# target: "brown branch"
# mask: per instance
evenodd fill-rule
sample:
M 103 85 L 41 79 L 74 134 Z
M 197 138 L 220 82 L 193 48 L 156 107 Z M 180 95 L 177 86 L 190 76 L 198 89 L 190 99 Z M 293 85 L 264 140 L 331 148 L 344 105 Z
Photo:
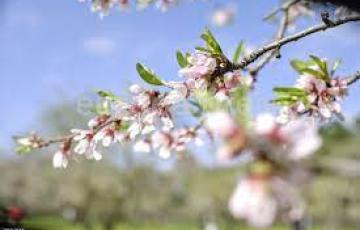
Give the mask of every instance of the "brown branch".
M 282 9 L 284 10 L 284 14 L 281 20 L 280 25 L 275 37 L 275 40 L 279 41 L 280 40 L 284 37 L 288 27 L 289 23 L 289 10 L 292 5 L 298 2 L 299 1 L 293 1 L 292 4 L 288 4 L 286 8 Z M 278 49 L 275 49 L 264 58 L 260 60 L 258 64 L 253 68 L 249 70 L 249 72 L 255 79 L 255 77 L 262 68 L 263 68 L 277 55 L 279 51 Z
M 346 78 L 347 84 L 350 85 L 351 85 L 357 81 L 360 80 L 360 71 L 357 71 L 356 73 Z
M 322 23 L 318 25 L 309 28 L 294 34 L 283 38 L 281 40 L 272 42 L 254 51 L 248 55 L 243 58 L 240 62 L 236 64 L 232 64 L 230 69 L 228 71 L 239 69 L 243 69 L 244 68 L 255 61 L 260 57 L 268 52 L 273 50 L 278 49 L 287 44 L 293 42 L 318 32 L 324 31 L 347 23 L 352 22 L 360 21 L 360 15 L 352 15 L 339 19 L 335 20 L 330 24 Z

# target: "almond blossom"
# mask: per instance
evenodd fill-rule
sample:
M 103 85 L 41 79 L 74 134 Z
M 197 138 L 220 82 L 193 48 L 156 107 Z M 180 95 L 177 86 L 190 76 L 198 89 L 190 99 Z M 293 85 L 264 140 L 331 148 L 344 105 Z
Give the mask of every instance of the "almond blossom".
M 154 149 L 158 151 L 159 156 L 166 159 L 170 157 L 172 152 L 181 152 L 185 150 L 185 145 L 195 139 L 196 140 L 195 142 L 199 144 L 201 143 L 196 134 L 195 130 L 191 129 L 183 129 L 174 130 L 170 132 L 163 132 L 159 131 L 154 133 L 151 140 L 152 146 Z
M 294 120 L 284 125 L 277 122 L 275 117 L 269 114 L 263 114 L 259 115 L 254 123 L 254 130 L 255 134 L 260 136 L 264 138 L 271 143 L 274 147 L 278 149 L 277 151 L 284 152 L 286 157 L 293 160 L 297 160 L 306 157 L 314 152 L 319 149 L 322 143 L 321 139 L 317 131 L 317 129 L 309 120 L 303 119 Z
M 222 112 L 215 112 L 207 114 L 207 117 L 205 121 L 205 127 L 211 132 L 224 138 L 229 138 L 235 134 L 238 130 L 238 126 L 233 119 L 228 113 Z
M 127 138 L 125 134 L 122 132 L 120 132 L 117 130 L 120 124 L 118 125 L 115 124 L 114 126 L 110 127 L 106 127 L 101 130 L 95 134 L 94 139 L 94 140 L 96 143 L 101 141 L 103 146 L 105 147 L 109 147 L 112 143 L 121 143 Z
M 97 116 L 89 120 L 88 124 L 89 128 L 93 129 L 96 128 L 107 121 L 110 117 L 109 115 L 99 115 L 101 116 Z
M 179 0 L 157 0 L 156 5 L 157 8 L 164 12 L 168 10 L 171 6 L 175 5 L 178 1 Z
M 201 145 L 202 143 L 201 139 L 197 135 L 195 128 L 184 128 L 182 129 L 177 129 L 169 131 L 157 131 L 153 133 L 149 139 L 138 140 L 135 144 L 133 148 L 136 151 L 141 152 L 145 152 L 147 153 L 151 151 L 151 149 L 157 152 L 160 157 L 166 159 L 171 157 L 172 153 L 177 152 L 181 152 L 185 150 L 186 145 L 192 141 L 194 141 L 197 145 Z
M 221 8 L 214 11 L 211 16 L 211 20 L 214 25 L 219 27 L 223 27 L 229 24 L 233 21 L 234 17 L 234 10 L 229 7 L 227 8 Z
M 305 90 L 306 93 L 308 93 L 307 99 L 310 104 L 310 112 L 320 116 L 326 119 L 330 119 L 333 113 L 337 114 L 341 114 L 341 106 L 340 104 L 341 98 L 345 93 L 347 86 L 343 81 L 335 80 L 331 80 L 329 87 L 326 82 L 314 76 L 307 74 L 300 76 L 297 83 L 296 87 Z M 301 108 L 305 107 L 300 104 L 296 105 Z
M 128 0 L 88 0 L 91 4 L 90 9 L 92 12 L 99 13 L 100 17 L 103 18 L 103 17 L 108 15 L 110 10 L 116 6 L 117 6 L 121 9 L 126 9 L 130 6 L 130 1 Z M 151 0 L 137 0 L 136 3 L 136 7 L 138 10 L 142 10 L 150 5 L 155 2 L 155 7 L 164 12 L 168 10 L 171 6 L 175 5 L 178 1 L 179 0 L 159 0 L 155 1 Z M 87 0 L 77 0 L 80 2 L 86 2 Z
M 68 162 L 67 153 L 65 153 L 61 151 L 58 151 L 54 154 L 53 159 L 53 167 L 56 168 L 66 168 L 68 166 Z
M 209 113 L 206 118 L 205 122 L 205 126 L 211 133 L 220 137 L 225 141 L 217 150 L 216 156 L 219 163 L 226 162 L 232 159 L 243 151 L 246 145 L 247 139 L 243 129 L 238 125 L 236 123 L 234 119 L 228 113 L 224 112 L 216 112 L 212 113 Z
M 173 128 L 173 123 L 171 118 L 171 114 L 169 110 L 171 105 L 176 103 L 186 97 L 187 89 L 179 85 L 174 86 L 174 90 L 169 93 L 161 94 L 158 91 L 144 90 L 138 85 L 132 85 L 129 89 L 133 96 L 133 103 L 129 104 L 121 103 L 117 110 L 116 116 L 130 124 L 127 131 L 131 140 L 133 140 L 139 135 L 146 135 L 156 130 L 156 126 L 160 126 L 164 130 L 169 130 Z
M 189 91 L 188 87 L 185 83 L 173 82 L 168 82 L 167 85 L 168 86 L 172 88 L 172 90 L 168 93 L 166 95 L 162 100 L 162 104 L 165 106 L 172 105 L 176 104 L 182 101 L 188 97 L 190 92 Z
M 71 153 L 70 150 L 71 144 L 69 141 L 65 141 L 67 142 L 62 143 L 59 150 L 54 154 L 52 162 L 53 162 L 53 167 L 56 168 L 65 168 L 68 166 L 69 158 Z
M 287 216 L 291 221 L 297 221 L 304 218 L 305 210 L 303 202 L 298 193 L 291 184 L 279 176 L 275 175 L 260 173 L 249 173 L 251 174 L 240 179 L 229 201 L 228 207 L 231 214 L 236 218 L 242 219 L 246 220 L 248 224 L 254 227 L 262 228 L 270 226 L 279 215 Z
M 215 98 L 216 98 L 220 101 L 225 101 L 229 99 L 230 94 L 232 90 L 240 86 L 250 89 L 252 86 L 254 81 L 252 77 L 244 76 L 242 76 L 240 71 L 236 69 L 236 71 L 229 72 L 224 75 L 224 77 L 223 81 L 220 81 L 215 84 Z
M 243 177 L 238 183 L 235 190 L 231 196 L 229 203 L 229 210 L 232 215 L 236 218 L 245 219 L 248 223 L 250 225 L 254 227 L 266 227 L 271 225 L 274 221 L 276 217 L 277 213 L 278 205 L 276 200 L 272 193 L 269 182 L 267 178 L 250 177 Z
M 347 94 L 348 85 L 346 79 L 335 79 L 325 80 L 305 72 L 305 74 L 300 75 L 297 81 L 295 87 L 301 90 L 305 93 L 305 97 L 302 99 L 300 99 L 293 103 L 282 108 L 279 115 L 278 120 L 284 123 L 296 118 L 300 115 L 304 114 L 308 114 L 314 116 L 319 117 L 324 120 L 329 120 L 334 115 L 342 117 L 341 110 L 341 102 Z M 319 70 L 317 66 L 313 67 L 315 71 Z
M 85 130 L 74 129 L 70 131 L 74 134 L 73 140 L 78 142 L 76 146 L 74 148 L 74 152 L 80 154 L 80 155 L 85 154 L 86 158 L 91 159 L 100 160 L 102 159 L 102 155 L 96 150 L 96 144 L 93 139 L 94 135 L 93 131 Z
M 133 149 L 136 152 L 143 152 L 147 153 L 151 152 L 151 142 L 148 140 L 140 140 L 138 141 L 134 144 Z
M 207 77 L 211 75 L 215 70 L 217 66 L 217 64 L 216 59 L 212 57 L 207 53 L 202 52 L 198 51 L 193 54 L 187 58 L 187 59 L 189 66 L 186 67 L 180 70 L 179 73 L 180 75 L 185 77 L 186 79 L 185 81 L 188 86 L 192 89 L 204 89 L 207 85 Z

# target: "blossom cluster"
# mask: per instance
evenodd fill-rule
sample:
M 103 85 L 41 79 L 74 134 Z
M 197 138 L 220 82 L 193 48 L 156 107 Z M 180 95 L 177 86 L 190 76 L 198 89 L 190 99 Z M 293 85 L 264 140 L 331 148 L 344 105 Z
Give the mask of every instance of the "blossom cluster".
M 286 124 L 282 124 L 276 121 L 275 117 L 269 114 L 261 114 L 252 123 L 250 129 L 246 130 L 236 122 L 230 114 L 223 112 L 209 113 L 205 124 L 209 131 L 223 140 L 222 146 L 218 149 L 217 154 L 218 159 L 222 161 L 228 161 L 244 153 L 251 155 L 251 162 L 252 166 L 247 175 L 240 179 L 238 184 L 229 201 L 229 209 L 232 215 L 237 218 L 244 219 L 251 225 L 255 227 L 266 227 L 272 224 L 276 217 L 280 215 L 284 215 L 293 221 L 301 220 L 304 216 L 304 204 L 291 183 L 286 177 L 282 176 L 282 169 L 276 167 L 288 161 L 292 165 L 312 154 L 320 147 L 322 142 L 315 126 L 308 120 L 301 119 L 292 121 Z
M 216 60 L 204 53 L 197 52 L 187 57 L 188 65 L 180 70 L 179 73 L 184 79 L 184 81 L 176 82 L 169 82 L 161 81 L 161 84 L 171 89 L 170 91 L 164 92 L 153 90 L 146 90 L 138 85 L 132 85 L 128 88 L 133 98 L 130 103 L 123 102 L 110 93 L 101 91 L 100 95 L 108 102 L 112 103 L 112 110 L 96 116 L 88 122 L 89 130 L 81 130 L 75 129 L 71 130 L 71 141 L 67 142 L 66 148 L 63 143 L 55 154 L 53 160 L 54 167 L 67 167 L 69 158 L 71 155 L 71 145 L 75 145 L 73 152 L 83 155 L 88 159 L 93 159 L 98 160 L 102 159 L 102 155 L 98 150 L 98 143 L 102 143 L 103 147 L 107 147 L 114 143 L 122 144 L 128 141 L 135 141 L 134 150 L 142 152 L 158 151 L 160 157 L 165 158 L 169 158 L 171 153 L 184 151 L 186 144 L 194 140 L 198 144 L 202 144 L 197 133 L 199 127 L 179 128 L 175 130 L 171 107 L 181 102 L 191 95 L 197 90 L 201 89 L 206 90 L 210 85 L 209 78 L 216 68 Z M 150 71 L 145 73 L 150 74 Z
M 117 6 L 121 9 L 126 9 L 132 4 L 130 0 L 88 0 L 92 3 L 90 8 L 92 12 L 99 13 L 101 17 L 108 15 L 110 9 L 115 8 L 113 7 Z M 177 4 L 178 0 L 155 0 L 157 1 L 151 0 L 137 0 L 133 2 L 135 2 L 137 9 L 141 10 L 147 7 L 155 2 L 155 6 L 162 11 L 167 11 L 169 7 L 173 6 L 173 5 Z M 87 0 L 77 0 L 81 2 L 86 2 Z
M 225 142 L 219 149 L 217 153 L 218 159 L 224 161 L 230 160 L 246 150 L 250 150 L 252 154 L 257 155 L 263 152 L 274 152 L 284 160 L 288 159 L 292 161 L 304 158 L 315 152 L 321 145 L 321 139 L 317 132 L 317 128 L 309 119 L 299 119 L 283 124 L 279 123 L 273 115 L 264 113 L 258 116 L 252 124 L 250 128 L 251 132 L 246 132 L 243 127 L 237 124 L 230 114 L 223 112 L 216 112 L 208 114 L 205 124 L 209 131 L 225 140 Z
M 278 176 L 274 175 L 265 175 L 257 173 L 258 174 L 253 173 L 240 179 L 233 193 L 230 198 L 228 205 L 230 211 L 235 218 L 245 219 L 249 225 L 260 228 L 267 227 L 273 223 L 278 216 L 282 216 L 288 220 L 293 221 L 298 221 L 304 218 L 305 212 L 305 204 L 292 184 Z
M 278 98 L 273 101 L 283 106 L 280 111 L 280 114 L 278 118 L 281 122 L 285 123 L 299 116 L 299 115 L 308 114 L 311 116 L 318 117 L 326 121 L 334 116 L 342 117 L 341 112 L 341 102 L 347 94 L 348 88 L 348 83 L 346 79 L 337 78 L 332 76 L 335 70 L 333 70 L 331 74 L 327 69 L 327 64 L 325 60 L 321 60 L 313 55 L 312 60 L 316 60 L 315 63 L 311 61 L 302 67 L 297 66 L 293 61 L 293 66 L 300 74 L 294 87 L 292 88 L 283 87 L 274 89 L 275 93 L 278 94 Z

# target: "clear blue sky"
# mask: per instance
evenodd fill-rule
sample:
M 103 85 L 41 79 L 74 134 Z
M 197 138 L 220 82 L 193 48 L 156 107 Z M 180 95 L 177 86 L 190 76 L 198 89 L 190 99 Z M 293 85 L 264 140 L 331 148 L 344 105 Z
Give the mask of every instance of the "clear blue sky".
M 239 40 L 244 40 L 252 46 L 261 45 L 271 38 L 275 26 L 261 22 L 262 16 L 279 2 L 275 0 L 231 1 L 218 1 L 186 3 L 172 9 L 165 14 L 151 8 L 141 12 L 132 11 L 123 13 L 116 11 L 101 21 L 97 14 L 92 14 L 87 7 L 76 0 L 59 1 L 39 0 L 26 1 L 22 0 L 0 0 L 0 129 L 0 147 L 7 148 L 11 146 L 11 135 L 22 132 L 32 127 L 45 106 L 58 103 L 65 99 L 70 101 L 91 90 L 101 88 L 120 92 L 132 82 L 138 81 L 134 66 L 139 60 L 150 66 L 165 79 L 178 79 L 177 67 L 174 57 L 175 49 L 188 50 L 200 43 L 198 36 L 204 27 L 208 25 L 210 12 L 217 6 L 233 6 L 237 12 L 235 24 L 224 28 L 213 28 L 214 33 L 227 52 L 233 50 Z M 271 88 L 278 84 L 292 84 L 296 76 L 286 63 L 290 59 L 295 57 L 302 58 L 312 53 L 332 59 L 343 56 L 343 64 L 339 70 L 339 74 L 349 74 L 360 68 L 360 30 L 348 25 L 314 37 L 310 37 L 292 46 L 288 46 L 282 50 L 282 59 L 275 62 L 262 73 L 255 92 L 252 96 L 252 109 L 256 112 L 261 110 L 270 111 L 274 108 L 266 103 L 271 99 Z M 357 85 L 351 89 L 351 96 L 344 102 L 344 109 L 348 117 L 359 114 L 360 87 Z M 301 22 L 301 27 L 315 23 L 316 19 Z

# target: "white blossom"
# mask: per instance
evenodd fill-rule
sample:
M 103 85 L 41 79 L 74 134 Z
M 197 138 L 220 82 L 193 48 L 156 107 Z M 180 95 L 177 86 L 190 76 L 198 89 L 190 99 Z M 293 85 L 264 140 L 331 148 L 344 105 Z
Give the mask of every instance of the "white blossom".
M 151 145 L 149 141 L 140 140 L 136 142 L 133 147 L 133 150 L 137 152 L 142 152 L 149 153 L 151 150 Z
M 135 139 L 135 137 L 141 133 L 141 129 L 142 129 L 141 125 L 137 122 L 135 122 L 131 124 L 128 129 L 129 137 L 131 140 Z
M 288 153 L 290 158 L 295 160 L 300 159 L 306 157 L 311 154 L 312 154 L 321 147 L 322 141 L 321 137 L 319 136 L 317 127 L 313 124 L 307 119 L 299 119 L 290 122 L 281 128 L 281 130 L 284 134 L 282 135 L 285 136 L 288 147 Z
M 156 5 L 157 8 L 164 12 L 168 10 L 169 8 L 170 7 L 176 3 L 178 1 L 176 0 L 157 0 Z
M 179 83 L 172 82 L 168 83 L 168 85 L 173 88 L 165 97 L 162 101 L 162 104 L 166 106 L 176 104 L 182 101 L 186 98 L 188 94 L 188 90 L 187 86 L 183 83 Z
M 268 186 L 267 181 L 257 178 L 245 177 L 240 180 L 237 186 L 230 199 L 229 204 L 229 209 L 231 214 L 236 218 L 245 219 L 249 225 L 256 227 L 266 227 L 272 224 L 275 219 L 277 212 L 278 207 L 276 199 L 272 195 L 267 186 Z
M 158 149 L 159 152 L 159 156 L 165 159 L 169 158 L 171 154 L 171 150 L 172 140 L 173 142 L 171 135 L 167 133 L 163 132 L 155 132 L 152 136 L 152 144 L 154 149 Z
M 94 139 L 95 143 L 97 143 L 101 141 L 103 146 L 106 147 L 108 147 L 113 143 L 117 142 L 122 143 L 125 137 L 124 138 L 124 134 L 114 129 L 116 128 L 113 127 L 106 127 L 104 128 L 95 134 Z
M 216 26 L 221 27 L 225 26 L 232 22 L 234 17 L 234 10 L 230 8 L 222 8 L 216 10 L 212 13 L 211 18 L 212 23 Z
M 208 113 L 205 121 L 205 125 L 209 131 L 222 137 L 228 137 L 233 135 L 237 131 L 238 127 L 234 120 L 233 119 L 228 113 L 222 112 L 214 112 L 209 114 Z
M 56 168 L 66 168 L 68 165 L 68 158 L 67 154 L 69 153 L 64 152 L 60 150 L 58 151 L 54 154 L 52 162 L 53 162 L 53 167 Z
M 134 84 L 130 86 L 129 89 L 130 92 L 137 95 L 144 91 L 139 85 L 135 84 Z
M 71 132 L 76 135 L 73 138 L 73 140 L 78 142 L 76 146 L 74 148 L 74 152 L 80 154 L 80 155 L 85 154 L 86 158 L 91 159 L 99 160 L 102 159 L 102 155 L 96 150 L 96 144 L 94 140 L 94 134 L 92 131 L 86 130 L 73 129 Z
M 271 114 L 267 113 L 263 113 L 263 114 L 258 115 L 253 125 L 254 130 L 256 134 L 261 135 L 268 135 L 272 133 L 278 126 L 278 125 L 275 120 L 275 119 Z

